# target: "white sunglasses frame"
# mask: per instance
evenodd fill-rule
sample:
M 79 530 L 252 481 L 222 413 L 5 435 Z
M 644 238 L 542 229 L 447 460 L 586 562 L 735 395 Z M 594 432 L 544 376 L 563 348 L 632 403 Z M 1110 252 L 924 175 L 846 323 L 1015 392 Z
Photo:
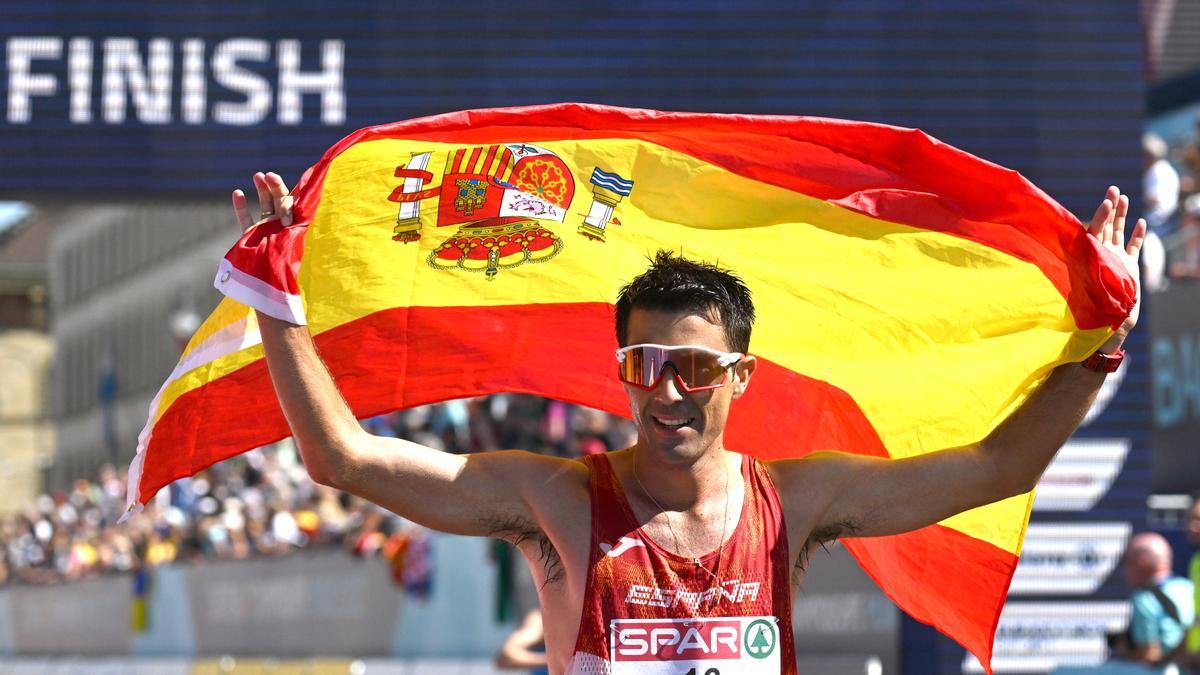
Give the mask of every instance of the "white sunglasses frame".
M 724 352 L 704 346 L 688 344 L 678 345 L 664 345 L 652 343 L 638 343 L 617 349 L 615 353 L 618 363 L 624 363 L 626 353 L 636 348 L 647 347 L 652 347 L 667 350 L 686 348 L 702 351 L 718 356 L 718 363 L 723 367 L 729 367 L 746 356 L 739 352 Z
M 652 343 L 639 343 L 620 348 L 615 353 L 618 363 L 624 363 L 627 353 L 635 348 L 650 347 L 666 350 L 681 349 L 692 349 L 708 353 L 718 357 L 718 365 L 727 370 L 731 366 L 735 364 L 745 357 L 745 354 L 738 352 L 723 352 L 706 346 L 689 344 L 677 345 L 664 345 Z M 672 368 L 675 373 L 674 378 L 684 390 L 691 392 L 715 389 L 725 386 L 729 381 L 728 374 L 722 383 L 712 386 L 690 387 L 683 382 L 677 368 L 672 363 Z M 649 386 L 628 382 L 626 384 L 651 391 L 660 383 L 667 361 L 659 373 L 653 385 Z

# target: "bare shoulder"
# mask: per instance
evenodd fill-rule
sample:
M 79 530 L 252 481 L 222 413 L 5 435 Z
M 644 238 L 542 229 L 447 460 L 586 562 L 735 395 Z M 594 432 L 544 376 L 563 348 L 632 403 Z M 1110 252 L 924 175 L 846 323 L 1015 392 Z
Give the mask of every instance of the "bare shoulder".
M 586 565 L 591 512 L 588 488 L 588 468 L 582 461 L 540 455 L 522 450 L 487 454 L 504 456 L 504 477 L 520 485 L 520 491 L 527 506 L 526 516 L 518 515 L 499 516 L 485 524 L 490 535 L 514 544 L 534 566 L 534 574 L 540 585 L 553 584 L 573 576 Z
M 848 453 L 828 451 L 811 453 L 801 458 L 773 460 L 763 463 L 781 495 L 783 499 L 809 499 L 817 497 L 829 488 L 831 483 L 837 483 L 855 461 L 856 457 Z
M 855 532 L 859 525 L 852 522 L 830 522 L 827 516 L 830 506 L 852 481 L 862 477 L 865 467 L 877 461 L 846 452 L 815 452 L 802 458 L 769 461 L 764 464 L 777 490 L 784 512 L 790 540 L 798 544 L 802 542 L 827 542 Z
M 532 474 L 538 482 L 540 488 L 556 492 L 561 491 L 580 492 L 586 495 L 589 473 L 586 464 L 580 460 L 549 456 L 523 451 L 516 451 L 521 454 L 526 455 L 532 469 Z
M 773 480 L 789 487 L 802 486 L 813 489 L 825 486 L 834 491 L 848 482 L 880 465 L 882 458 L 865 456 L 842 451 L 819 451 L 807 455 L 801 458 L 776 460 L 765 462 Z
M 580 498 L 587 499 L 588 469 L 582 461 L 544 455 L 522 450 L 507 450 L 474 455 L 477 460 L 492 464 L 497 477 L 519 488 L 526 503 L 536 512 L 555 505 L 559 508 L 570 507 Z

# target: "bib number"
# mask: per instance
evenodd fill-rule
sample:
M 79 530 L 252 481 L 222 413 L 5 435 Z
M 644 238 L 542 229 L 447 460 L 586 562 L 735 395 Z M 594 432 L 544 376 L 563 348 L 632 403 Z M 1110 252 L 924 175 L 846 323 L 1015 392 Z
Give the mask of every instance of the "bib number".
M 780 643 L 779 622 L 775 617 L 729 617 L 723 618 L 649 619 L 613 619 L 610 624 L 610 664 L 612 675 L 734 675 L 777 675 L 780 671 Z

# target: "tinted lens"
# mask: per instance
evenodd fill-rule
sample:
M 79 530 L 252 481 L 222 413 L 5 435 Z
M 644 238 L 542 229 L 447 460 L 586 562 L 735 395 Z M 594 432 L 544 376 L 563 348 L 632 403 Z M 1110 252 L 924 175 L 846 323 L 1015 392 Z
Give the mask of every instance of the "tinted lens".
M 662 359 L 663 351 L 653 348 L 635 348 L 624 353 L 624 360 L 619 363 L 619 375 L 622 380 L 631 384 L 647 387 L 652 386 L 662 367 L 663 363 Z
M 719 357 L 707 352 L 691 349 L 672 350 L 669 360 L 675 367 L 686 386 L 692 388 L 717 386 L 723 383 L 727 369 L 719 365 Z
M 670 364 L 688 389 L 719 386 L 724 383 L 726 369 L 720 365 L 718 356 L 705 351 L 689 348 L 666 349 L 654 347 L 639 347 L 624 353 L 626 358 L 619 365 L 619 376 L 623 381 L 643 387 L 653 387 L 666 365 Z

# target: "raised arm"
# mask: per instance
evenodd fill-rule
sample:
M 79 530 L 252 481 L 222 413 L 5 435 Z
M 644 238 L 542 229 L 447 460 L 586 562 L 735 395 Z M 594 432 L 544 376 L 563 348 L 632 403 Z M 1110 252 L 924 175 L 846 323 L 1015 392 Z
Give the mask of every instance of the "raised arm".
M 784 483 L 785 502 L 801 521 L 808 513 L 806 527 L 819 540 L 843 535 L 876 536 L 900 533 L 935 523 L 959 512 L 1032 490 L 1051 460 L 1081 422 L 1103 383 L 1104 375 L 1085 368 L 1075 362 L 1059 366 L 1026 402 L 979 444 L 896 460 L 862 457 L 839 453 L 816 453 L 803 459 L 782 463 L 773 469 Z M 1134 280 L 1138 279 L 1138 255 L 1147 226 L 1139 219 L 1127 244 L 1123 235 L 1129 200 L 1115 188 L 1110 188 L 1092 220 L 1088 232 L 1121 258 Z M 1106 353 L 1116 353 L 1139 317 L 1136 305 L 1129 318 L 1100 349 Z
M 341 395 L 322 360 L 306 326 L 298 326 L 257 313 L 268 368 L 278 398 L 308 472 L 315 481 L 356 494 L 405 517 L 432 528 L 457 534 L 487 535 L 528 526 L 537 521 L 527 495 L 542 492 L 566 470 L 565 462 L 522 452 L 496 452 L 474 455 L 453 455 L 399 439 L 376 437 L 364 431 Z M 263 214 L 278 214 L 287 224 L 290 220 L 291 199 L 283 182 L 276 174 L 257 174 L 254 178 Z M 244 230 L 254 224 L 246 198 L 239 190 L 233 194 L 234 209 Z

